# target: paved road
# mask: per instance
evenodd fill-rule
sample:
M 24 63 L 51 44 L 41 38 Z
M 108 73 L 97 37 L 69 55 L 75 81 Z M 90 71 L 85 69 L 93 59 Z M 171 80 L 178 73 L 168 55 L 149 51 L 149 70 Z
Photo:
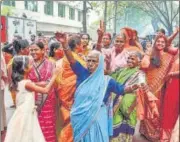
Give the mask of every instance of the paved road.
M 7 122 L 8 123 L 15 109 L 9 107 L 13 104 L 13 103 L 9 92 L 7 88 L 6 87 L 5 94 L 5 104 L 6 108 Z M 135 134 L 133 138 L 133 142 L 148 142 L 145 138 L 140 135 L 138 131 L 139 129 L 139 121 L 136 128 Z

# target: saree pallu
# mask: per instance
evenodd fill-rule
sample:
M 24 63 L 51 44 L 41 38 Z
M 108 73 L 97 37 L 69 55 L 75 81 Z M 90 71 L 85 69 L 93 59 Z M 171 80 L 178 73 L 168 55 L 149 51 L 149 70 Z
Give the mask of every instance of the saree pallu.
M 55 125 L 56 121 L 55 110 L 55 103 L 56 105 L 55 98 L 56 98 L 55 95 L 54 88 L 53 88 L 49 91 L 48 95 L 42 94 L 36 94 L 36 99 L 35 97 L 36 103 L 37 105 L 37 101 L 40 106 L 38 112 L 38 117 L 40 125 L 41 128 L 46 141 L 47 142 L 55 142 L 57 141 L 56 136 L 56 129 Z M 50 80 L 52 76 L 52 72 L 54 68 L 54 65 L 52 64 L 53 63 L 47 60 L 49 59 L 45 59 L 37 66 L 34 65 L 32 69 L 29 74 L 28 78 L 32 81 L 35 82 L 48 81 Z M 40 101 L 40 105 L 39 103 Z
M 73 142 L 73 132 L 72 127 L 70 121 L 70 112 L 72 105 L 74 101 L 74 95 L 76 87 L 76 76 L 72 70 L 68 61 L 66 57 L 58 61 L 58 64 L 61 64 L 62 66 L 60 73 L 57 78 L 56 81 L 56 83 L 58 87 L 57 89 L 58 97 L 60 104 L 59 112 L 60 116 L 62 127 L 59 134 L 58 139 L 59 142 Z M 78 61 L 84 66 L 86 64 L 77 54 L 73 53 L 74 58 Z
M 106 91 L 110 78 L 109 76 L 105 77 L 104 74 L 104 59 L 101 54 L 99 64 L 95 72 L 92 74 L 79 85 L 75 93 L 75 100 L 71 110 L 71 123 L 73 128 L 73 132 L 74 142 L 109 142 L 109 137 L 111 132 L 112 124 L 112 117 L 110 117 L 108 112 L 108 108 L 104 103 L 103 101 Z
M 151 92 L 158 98 L 158 102 L 157 100 L 156 103 L 161 117 L 162 102 L 163 100 L 163 94 L 164 96 L 163 90 L 163 86 L 165 82 L 164 78 L 168 73 L 171 67 L 172 63 L 173 59 L 174 60 L 173 56 L 167 53 L 164 53 L 160 56 L 161 64 L 159 68 L 156 68 L 151 66 L 148 68 L 146 73 L 147 83 Z M 152 118 L 154 119 L 147 117 L 149 116 L 145 116 L 145 119 L 141 121 L 140 126 L 140 133 L 145 136 L 148 140 L 155 142 L 159 140 L 160 140 L 160 117 Z M 147 109 L 146 107 L 145 110 Z
M 179 113 L 179 78 L 173 78 L 167 85 L 167 86 L 164 99 L 163 110 L 162 114 L 161 129 L 162 129 L 161 134 L 161 140 L 168 141 L 166 140 L 170 141 L 172 131 L 174 127 L 178 117 Z
M 178 118 L 179 112 L 179 78 L 175 77 L 177 78 L 170 78 L 166 84 L 165 95 L 163 103 L 162 117 L 161 124 L 161 140 L 164 141 L 170 141 L 171 137 L 172 131 Z M 179 70 L 179 58 L 178 58 L 173 65 L 171 70 L 172 74 L 174 72 L 178 72 Z

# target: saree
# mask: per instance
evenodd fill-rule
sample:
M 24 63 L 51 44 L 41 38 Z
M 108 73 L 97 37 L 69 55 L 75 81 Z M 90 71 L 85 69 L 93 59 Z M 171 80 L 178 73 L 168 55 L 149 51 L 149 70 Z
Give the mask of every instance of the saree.
M 113 137 L 111 141 L 111 142 L 115 142 L 128 141 L 128 142 L 132 141 L 132 135 L 134 134 L 135 128 L 137 121 L 136 109 L 135 106 L 133 106 L 136 101 L 136 96 L 134 91 L 134 95 L 133 93 L 127 93 L 121 98 L 114 97 L 114 107 L 113 126 Z M 141 72 L 139 72 L 139 68 L 137 67 L 135 68 L 123 68 L 117 71 L 110 75 L 116 80 L 116 81 L 122 84 L 127 85 L 131 85 L 136 84 L 139 82 L 140 76 L 142 76 Z
M 1 131 L 4 131 L 6 126 L 7 126 L 6 123 L 6 113 L 5 106 L 4 95 L 4 91 L 6 86 L 7 80 L 7 72 L 5 60 L 3 55 L 1 51 L 1 71 L 0 69 L 1 73 L 1 81 L 0 85 L 2 94 L 1 92 L 0 97 L 0 103 L 1 109 L 0 107 L 1 113 L 0 111 L 1 117 L 0 115 L 1 119 L 0 123 L 1 125 Z
M 170 78 L 166 84 L 167 87 L 165 91 L 165 95 L 163 103 L 162 117 L 161 124 L 161 140 L 164 141 L 170 141 L 171 137 L 172 131 L 178 118 L 179 112 L 179 78 Z M 179 71 L 179 60 L 176 60 L 176 61 L 172 67 L 171 71 L 169 72 L 175 72 Z
M 41 128 L 46 141 L 47 142 L 56 142 L 56 129 L 55 124 L 56 120 L 55 111 L 55 103 L 56 105 L 55 98 L 56 100 L 54 89 L 53 87 L 49 92 L 47 96 L 47 94 L 35 94 L 35 98 L 37 107 L 38 117 L 40 125 Z M 33 65 L 33 67 L 30 72 L 28 76 L 28 77 L 31 81 L 37 83 L 35 82 L 47 81 L 47 82 L 51 79 L 52 75 L 52 72 L 54 68 L 54 65 L 49 61 L 45 58 L 38 66 Z
M 100 57 L 99 64 L 95 72 L 92 74 L 81 83 L 77 89 L 75 93 L 74 103 L 71 110 L 71 123 L 73 128 L 73 132 L 74 142 L 96 142 L 94 141 L 101 142 L 109 142 L 110 130 L 112 126 L 111 121 L 111 117 L 108 117 L 108 111 L 107 107 L 104 103 L 103 101 L 110 78 L 105 76 L 104 75 L 104 59 L 102 55 Z
M 161 112 L 163 99 L 164 91 L 163 93 L 163 88 L 165 81 L 165 77 L 168 73 L 170 69 L 170 67 L 173 61 L 173 56 L 165 52 L 160 56 L 161 64 L 159 68 L 153 67 L 151 66 L 147 69 L 146 74 L 147 83 L 151 92 L 157 97 L 158 101 L 156 101 L 156 104 L 160 113 L 160 115 L 161 117 Z M 140 126 L 140 133 L 143 135 L 149 140 L 154 142 L 160 140 L 160 117 L 159 117 L 153 118 L 145 117 L 145 119 L 141 121 Z
M 178 118 L 175 125 L 174 129 L 173 129 L 171 137 L 170 142 L 179 142 L 179 116 Z
M 62 66 L 60 73 L 57 78 L 56 80 L 58 97 L 60 103 L 59 113 L 59 118 L 62 122 L 62 126 L 59 131 L 60 131 L 59 135 L 58 136 L 58 141 L 61 142 L 73 142 L 73 132 L 72 127 L 70 121 L 70 112 L 72 105 L 74 101 L 74 95 L 76 87 L 76 76 L 72 70 L 68 61 L 66 57 L 64 57 L 60 60 L 59 60 L 57 64 L 61 64 Z M 84 67 L 86 63 L 75 53 L 73 51 L 73 54 L 74 58 L 78 61 L 79 61 Z

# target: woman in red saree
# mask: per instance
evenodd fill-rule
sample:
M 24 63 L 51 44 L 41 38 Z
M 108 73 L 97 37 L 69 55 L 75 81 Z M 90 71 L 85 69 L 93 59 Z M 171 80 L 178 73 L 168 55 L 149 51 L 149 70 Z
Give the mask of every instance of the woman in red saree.
M 169 71 L 171 67 L 171 65 L 174 60 L 174 56 L 164 51 L 167 46 L 167 40 L 165 36 L 158 36 L 155 41 L 152 53 L 146 53 L 141 63 L 142 63 L 142 68 L 146 68 L 146 73 L 147 83 L 151 92 L 158 98 L 157 104 L 160 115 L 161 116 L 162 111 L 161 113 L 163 98 L 163 87 L 165 83 L 165 78 Z M 140 133 L 146 137 L 148 139 L 154 142 L 160 140 L 160 118 L 158 115 L 157 117 L 152 119 L 147 117 L 143 120 L 141 122 L 140 129 Z
M 74 95 L 76 87 L 76 76 L 72 70 L 68 61 L 66 57 L 63 57 L 62 59 L 58 61 L 58 64 L 61 64 L 62 67 L 60 73 L 57 78 L 56 82 L 58 86 L 57 90 L 60 103 L 60 107 L 59 109 L 62 121 L 62 129 L 58 137 L 58 141 L 61 142 L 73 142 L 73 130 L 70 121 L 70 112 L 72 105 L 74 101 Z M 70 48 L 72 49 L 74 58 L 78 61 L 84 66 L 85 66 L 85 61 L 79 56 L 78 55 L 80 45 L 81 47 L 81 42 L 79 37 L 77 36 L 71 36 L 68 42 Z
M 47 142 L 57 142 L 56 134 L 56 130 L 55 126 L 56 122 L 55 110 L 56 100 L 54 89 L 52 88 L 48 95 L 42 94 L 40 94 L 36 95 L 36 102 L 38 114 L 39 123 L 46 141 Z M 34 62 L 33 67 L 28 76 L 30 80 L 41 86 L 45 86 L 52 76 L 52 71 L 54 67 L 53 63 L 51 62 L 46 58 L 45 57 L 45 50 L 44 45 L 42 42 L 38 42 L 30 46 L 30 53 L 32 56 L 34 60 Z
M 179 112 L 179 74 L 179 58 L 177 58 L 177 59 L 174 63 L 171 70 L 167 76 L 169 78 L 167 78 L 168 80 L 166 85 L 167 87 L 165 91 L 165 94 L 163 104 L 162 118 L 161 123 L 161 140 L 162 142 L 166 141 L 170 141 L 172 133 L 172 131 L 178 118 Z

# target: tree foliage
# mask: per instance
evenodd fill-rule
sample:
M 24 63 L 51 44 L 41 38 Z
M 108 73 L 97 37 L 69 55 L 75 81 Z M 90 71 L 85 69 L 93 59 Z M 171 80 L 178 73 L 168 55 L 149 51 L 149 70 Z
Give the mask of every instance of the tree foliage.
M 13 16 L 14 12 L 13 11 L 13 7 L 7 6 L 3 6 L 1 9 L 1 15 L 6 16 Z
M 152 1 L 144 1 L 138 2 L 138 1 L 130 3 L 134 6 L 134 7 L 143 11 L 152 18 L 152 20 L 156 21 L 160 23 L 165 27 L 168 32 L 168 34 L 171 34 L 173 30 L 173 22 L 175 22 L 176 18 L 179 17 L 179 3 L 178 5 L 177 1 L 156 1 L 150 0 Z

